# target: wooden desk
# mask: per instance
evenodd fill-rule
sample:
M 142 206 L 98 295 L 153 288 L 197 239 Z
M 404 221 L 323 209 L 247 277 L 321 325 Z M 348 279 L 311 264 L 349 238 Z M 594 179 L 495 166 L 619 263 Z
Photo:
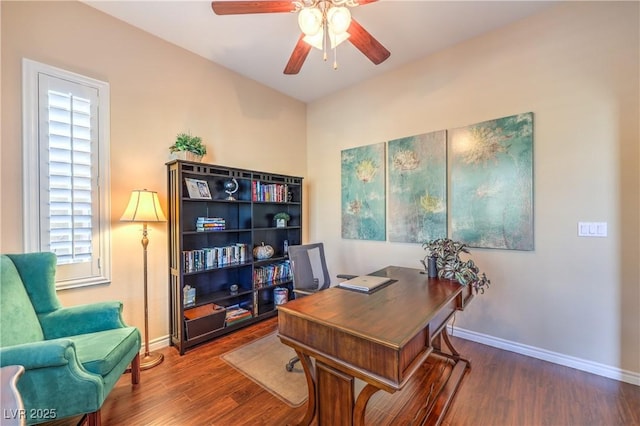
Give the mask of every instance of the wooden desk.
M 448 280 L 430 279 L 418 269 L 390 266 L 369 275 L 386 276 L 398 281 L 369 294 L 338 288 L 331 288 L 313 295 L 288 302 L 278 308 L 279 336 L 282 342 L 294 348 L 301 361 L 307 380 L 309 397 L 306 415 L 300 424 L 309 425 L 316 417 L 318 425 L 363 425 L 368 399 L 380 389 L 390 393 L 401 390 L 416 371 L 430 356 L 442 358 L 449 366 L 446 377 L 433 378 L 437 383 L 428 390 L 416 393 L 416 398 L 425 399 L 422 404 L 415 405 L 419 419 L 418 424 L 439 424 L 469 364 L 452 346 L 446 331 L 446 324 L 457 310 L 463 309 L 473 296 L 470 288 Z M 367 383 L 358 396 L 354 394 L 354 377 Z M 310 359 L 315 358 L 315 368 Z

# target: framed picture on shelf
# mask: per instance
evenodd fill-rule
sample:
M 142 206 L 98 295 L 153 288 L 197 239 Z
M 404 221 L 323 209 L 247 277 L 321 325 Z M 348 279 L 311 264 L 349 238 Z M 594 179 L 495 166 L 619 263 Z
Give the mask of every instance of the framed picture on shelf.
M 201 180 L 189 178 L 185 178 L 185 182 L 190 198 L 195 199 L 212 199 L 208 184 L 205 180 Z

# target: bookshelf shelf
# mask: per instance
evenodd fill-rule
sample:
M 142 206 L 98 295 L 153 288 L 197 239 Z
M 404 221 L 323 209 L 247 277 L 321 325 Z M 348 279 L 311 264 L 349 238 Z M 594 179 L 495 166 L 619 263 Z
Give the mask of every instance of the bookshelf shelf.
M 264 172 L 208 164 L 175 160 L 167 163 L 169 240 L 170 320 L 171 343 L 182 354 L 192 347 L 277 314 L 273 291 L 277 288 L 287 288 L 292 295 L 292 284 L 284 245 L 301 244 L 302 224 L 302 178 Z M 220 327 L 220 308 L 213 314 L 200 318 L 185 317 L 185 310 L 197 308 L 205 312 L 210 304 L 226 309 L 227 321 Z M 259 260 L 253 258 L 252 250 L 263 243 L 273 246 L 275 253 L 273 257 Z M 290 217 L 286 227 L 276 227 L 273 218 L 278 212 L 286 212 Z M 195 292 L 195 303 L 185 297 L 187 288 Z M 237 181 L 237 190 L 231 194 L 235 199 L 230 199 L 226 188 L 234 187 Z M 233 309 L 241 318 L 232 323 Z M 202 185 L 199 191 L 194 185 Z

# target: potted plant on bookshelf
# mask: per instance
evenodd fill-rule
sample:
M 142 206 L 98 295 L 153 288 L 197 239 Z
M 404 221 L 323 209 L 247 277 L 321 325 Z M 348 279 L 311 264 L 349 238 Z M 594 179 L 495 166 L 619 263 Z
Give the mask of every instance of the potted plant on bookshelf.
M 484 293 L 485 289 L 488 288 L 491 282 L 487 277 L 485 273 L 480 273 L 479 269 L 471 259 L 463 261 L 460 256 L 461 253 L 470 253 L 466 244 L 446 238 L 442 238 L 429 241 L 422 244 L 423 249 L 427 251 L 427 255 L 420 261 L 432 277 L 434 263 L 437 270 L 437 277 L 454 280 L 463 285 L 471 285 L 476 292 Z
M 202 138 L 198 136 L 191 136 L 190 134 L 182 132 L 177 135 L 175 143 L 171 146 L 169 148 L 172 158 L 190 161 L 201 161 L 202 157 L 206 154 L 206 147 L 202 142 Z
M 287 226 L 287 222 L 290 220 L 290 216 L 288 213 L 284 212 L 280 212 L 275 215 L 274 214 L 274 219 L 276 222 L 276 227 L 280 228 L 285 227 Z

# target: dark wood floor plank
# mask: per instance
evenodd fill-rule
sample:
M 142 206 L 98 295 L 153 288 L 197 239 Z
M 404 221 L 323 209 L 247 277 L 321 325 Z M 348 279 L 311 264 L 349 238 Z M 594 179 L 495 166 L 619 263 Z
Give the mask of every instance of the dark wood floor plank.
M 640 425 L 640 387 L 624 383 L 453 337 L 454 346 L 472 362 L 442 424 L 448 426 L 627 426 Z M 293 409 L 225 363 L 219 356 L 278 329 L 276 317 L 202 345 L 180 356 L 174 348 L 164 348 L 165 361 L 157 367 L 142 372 L 141 383 L 132 388 L 129 375 L 123 376 L 105 402 L 102 411 L 102 426 L 126 425 L 130 426 L 157 425 L 165 426 L 292 425 L 304 417 L 305 405 Z M 412 415 L 407 414 L 418 406 L 413 397 L 425 398 L 428 393 L 424 381 L 429 374 L 434 375 L 433 366 L 424 366 L 403 390 L 392 395 L 379 390 L 370 400 L 365 418 L 367 424 L 378 425 L 411 424 Z M 47 426 L 75 426 L 80 418 L 79 417 L 46 423 Z

